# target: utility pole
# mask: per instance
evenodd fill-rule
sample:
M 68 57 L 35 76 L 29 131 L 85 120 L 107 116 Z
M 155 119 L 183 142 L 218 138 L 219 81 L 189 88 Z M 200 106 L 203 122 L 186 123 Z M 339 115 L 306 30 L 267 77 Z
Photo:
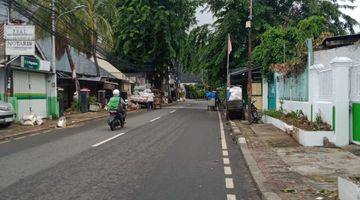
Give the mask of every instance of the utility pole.
M 246 24 L 246 28 L 248 28 L 248 69 L 248 115 L 250 121 L 251 119 L 251 111 L 252 93 L 252 27 L 253 9 L 253 1 L 251 0 L 249 0 L 249 19 Z
M 52 0 L 51 4 L 52 12 L 51 16 L 52 28 L 52 35 L 51 39 L 52 47 L 51 58 L 52 76 L 50 82 L 50 87 L 51 101 L 50 105 L 51 105 L 49 109 L 51 110 L 51 114 L 56 116 L 58 115 L 56 110 L 57 108 L 56 103 L 57 105 L 57 83 L 56 64 L 56 56 L 55 43 L 56 23 L 56 18 L 55 14 L 56 10 L 55 1 L 57 0 Z
M 230 76 L 229 66 L 230 52 L 231 54 L 230 47 L 232 51 L 230 36 L 230 34 L 228 34 L 228 38 L 227 39 L 228 44 L 227 59 L 227 89 L 229 89 L 231 85 Z
M 9 92 L 8 88 L 10 72 L 9 68 L 10 56 L 7 56 L 7 59 L 4 70 L 4 101 L 7 102 L 8 100 L 8 94 Z M 8 4 L 8 15 L 7 24 L 9 25 L 11 22 L 11 6 L 12 2 L 10 1 Z

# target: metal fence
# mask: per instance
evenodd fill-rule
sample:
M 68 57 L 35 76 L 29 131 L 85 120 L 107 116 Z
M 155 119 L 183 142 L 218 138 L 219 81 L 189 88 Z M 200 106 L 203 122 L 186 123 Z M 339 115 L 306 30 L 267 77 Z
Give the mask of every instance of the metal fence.
M 284 100 L 297 101 L 308 101 L 309 97 L 308 90 L 309 85 L 308 82 L 308 70 L 305 70 L 304 72 L 298 75 L 277 76 L 278 86 L 278 90 L 279 98 Z

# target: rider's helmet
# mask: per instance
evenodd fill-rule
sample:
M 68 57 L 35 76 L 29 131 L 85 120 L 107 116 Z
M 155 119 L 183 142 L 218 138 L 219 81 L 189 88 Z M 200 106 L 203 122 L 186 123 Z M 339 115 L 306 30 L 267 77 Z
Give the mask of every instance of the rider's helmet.
M 120 91 L 118 89 L 114 89 L 116 90 L 113 90 L 113 96 L 116 97 L 120 96 Z

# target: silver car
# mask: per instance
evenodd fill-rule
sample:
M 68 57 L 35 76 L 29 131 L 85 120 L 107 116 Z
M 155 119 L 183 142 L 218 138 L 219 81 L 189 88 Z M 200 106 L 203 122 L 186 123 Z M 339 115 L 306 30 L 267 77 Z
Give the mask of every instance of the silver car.
M 4 125 L 6 126 L 11 124 L 14 120 L 15 113 L 14 112 L 13 106 L 9 103 L 3 102 L 5 101 L 0 101 L 0 125 Z

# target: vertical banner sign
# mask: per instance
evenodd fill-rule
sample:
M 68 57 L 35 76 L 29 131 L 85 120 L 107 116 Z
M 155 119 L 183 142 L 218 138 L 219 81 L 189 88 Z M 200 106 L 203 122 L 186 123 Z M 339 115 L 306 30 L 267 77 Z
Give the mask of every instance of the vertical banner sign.
M 35 26 L 29 25 L 5 25 L 4 28 L 4 38 L 6 41 L 6 46 L 5 51 L 6 55 L 34 55 L 35 53 Z

